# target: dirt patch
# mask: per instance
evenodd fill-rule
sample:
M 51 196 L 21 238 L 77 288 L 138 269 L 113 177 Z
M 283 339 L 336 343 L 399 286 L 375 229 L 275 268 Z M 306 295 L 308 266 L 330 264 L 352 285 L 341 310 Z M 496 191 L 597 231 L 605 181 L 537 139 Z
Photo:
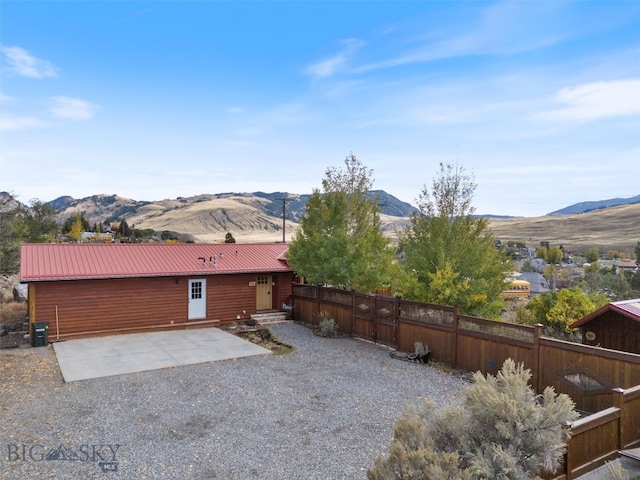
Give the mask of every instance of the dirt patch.
M 224 328 L 226 331 L 262 347 L 272 351 L 275 355 L 281 355 L 293 352 L 295 348 L 280 341 L 269 329 L 257 326 L 236 325 Z
M 16 404 L 29 405 L 34 400 L 43 400 L 53 393 L 57 392 L 64 384 L 55 354 L 52 346 L 34 348 L 30 347 L 0 350 L 0 384 L 2 391 L 2 400 L 0 404 L 1 411 L 5 411 L 8 406 Z

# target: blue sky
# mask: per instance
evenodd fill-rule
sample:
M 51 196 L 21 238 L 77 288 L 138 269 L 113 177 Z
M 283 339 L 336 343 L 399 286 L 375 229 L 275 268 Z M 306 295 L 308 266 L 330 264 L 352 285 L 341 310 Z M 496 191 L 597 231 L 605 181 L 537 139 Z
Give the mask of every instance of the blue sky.
M 640 2 L 631 1 L 391 1 L 255 1 L 141 1 L 1 1 L 0 5 L 0 190 L 11 191 L 25 202 L 34 197 L 46 201 L 68 194 L 77 198 L 99 193 L 116 194 L 138 200 L 155 200 L 208 193 L 266 191 L 309 192 L 320 184 L 327 166 L 340 166 L 351 151 L 374 172 L 375 186 L 413 204 L 424 184 L 430 185 L 440 162 L 458 164 L 474 175 L 478 186 L 473 200 L 478 213 L 538 216 L 577 202 L 640 195 Z

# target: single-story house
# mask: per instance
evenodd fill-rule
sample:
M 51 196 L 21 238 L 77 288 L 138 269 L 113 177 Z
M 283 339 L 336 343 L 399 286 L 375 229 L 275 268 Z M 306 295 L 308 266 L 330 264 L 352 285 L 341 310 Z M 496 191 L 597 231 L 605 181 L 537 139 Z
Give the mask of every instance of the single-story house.
M 619 261 L 615 261 L 613 265 L 615 266 L 618 272 L 627 271 L 633 272 L 637 271 L 639 267 L 637 263 L 635 261 L 627 260 L 617 260 Z
M 521 280 L 528 281 L 530 285 L 530 293 L 532 296 L 541 294 L 542 293 L 550 291 L 550 289 L 546 280 L 542 274 L 535 272 L 523 272 L 518 276 L 514 278 L 517 280 Z
M 635 299 L 613 302 L 606 305 L 570 325 L 569 328 L 573 329 L 580 328 L 582 332 L 582 340 L 583 344 L 633 353 L 640 354 L 640 299 Z
M 28 311 L 30 323 L 49 321 L 49 339 L 194 327 L 249 320 L 251 315 L 261 311 L 280 310 L 283 304 L 290 303 L 294 273 L 286 264 L 287 243 L 234 244 L 194 244 L 25 244 L 21 245 L 20 282 L 28 284 Z

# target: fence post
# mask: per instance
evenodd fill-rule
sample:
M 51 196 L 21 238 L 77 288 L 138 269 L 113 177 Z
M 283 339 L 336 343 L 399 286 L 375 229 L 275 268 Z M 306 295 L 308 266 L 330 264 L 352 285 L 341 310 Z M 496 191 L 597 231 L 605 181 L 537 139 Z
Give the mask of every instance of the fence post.
M 316 309 L 315 317 L 317 318 L 311 318 L 311 323 L 315 325 L 315 320 L 319 321 L 321 309 L 321 287 L 316 285 L 315 287 Z
M 570 432 L 573 426 L 573 423 L 569 421 L 564 421 L 561 425 L 563 432 L 563 437 L 568 440 L 566 441 L 565 466 L 564 464 L 565 470 L 566 480 L 572 480 L 573 478 L 572 472 L 573 468 L 572 464 L 571 445 L 571 441 Z
M 400 297 L 396 296 L 394 298 L 394 307 L 393 318 L 394 328 L 393 326 L 394 332 L 394 344 L 395 348 L 398 348 L 398 339 L 397 341 L 398 335 L 399 324 L 400 310 Z
M 459 307 L 454 305 L 453 316 L 453 337 L 454 363 L 453 367 L 458 369 L 458 321 Z
M 534 334 L 534 340 L 532 356 L 532 383 L 536 393 L 540 393 L 540 376 L 539 374 L 541 370 L 540 363 L 541 359 L 540 350 L 540 345 L 539 340 L 542 335 L 542 331 L 543 325 L 539 323 L 534 325 L 535 329 Z
M 352 301 L 351 310 L 352 310 L 351 315 L 351 330 L 350 335 L 353 335 L 353 333 L 356 329 L 356 298 L 356 292 L 353 288 L 351 291 L 351 303 Z
M 617 449 L 620 450 L 624 449 L 625 445 L 625 437 L 626 434 L 625 429 L 625 413 L 626 409 L 624 407 L 625 402 L 624 397 L 625 389 L 618 387 L 613 389 L 613 403 L 614 407 L 619 408 L 620 414 L 618 421 L 618 434 Z

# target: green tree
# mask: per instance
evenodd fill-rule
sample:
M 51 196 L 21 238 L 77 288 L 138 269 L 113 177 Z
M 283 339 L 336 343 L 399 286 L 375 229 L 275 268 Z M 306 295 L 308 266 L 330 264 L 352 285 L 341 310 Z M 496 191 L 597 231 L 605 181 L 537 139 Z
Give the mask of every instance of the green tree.
M 86 231 L 83 224 L 81 214 L 76 214 L 75 219 L 71 226 L 71 228 L 68 234 L 70 238 L 76 242 L 80 241 L 83 232 Z
M 402 417 L 396 423 L 393 440 L 388 455 L 378 457 L 367 473 L 368 480 L 432 480 L 511 479 L 516 480 L 537 479 L 540 472 L 554 472 L 559 466 L 566 448 L 566 438 L 561 423 L 579 418 L 571 398 L 564 394 L 556 394 L 552 387 L 547 387 L 539 397 L 528 384 L 532 374 L 522 364 L 516 365 L 512 359 L 507 359 L 495 377 L 491 375 L 483 376 L 479 371 L 473 376 L 474 384 L 466 391 L 464 406 L 437 410 L 434 403 L 428 400 L 421 408 L 406 406 Z
M 131 235 L 131 229 L 126 220 L 122 220 L 124 221 L 120 222 L 117 231 L 117 235 L 121 237 L 130 237 Z
M 232 234 L 233 233 L 227 232 L 225 236 L 224 243 L 236 243 L 236 241 Z
M 469 288 L 469 281 L 465 279 L 459 280 L 460 273 L 453 270 L 451 263 L 447 260 L 443 269 L 437 268 L 435 273 L 428 272 L 430 287 L 434 292 L 432 302 L 437 304 L 446 305 L 454 305 L 460 297 L 468 292 Z
M 582 318 L 608 302 L 607 298 L 600 298 L 586 294 L 578 287 L 573 289 L 563 289 L 556 293 L 556 301 L 546 316 L 548 325 L 552 327 L 557 331 L 568 331 L 568 325 Z
M 56 213 L 55 209 L 49 204 L 36 199 L 32 199 L 28 208 L 24 209 L 22 214 L 25 227 L 25 232 L 23 240 L 30 243 L 39 243 L 51 241 L 57 229 L 57 224 L 55 219 Z
M 475 217 L 472 200 L 476 185 L 471 177 L 465 174 L 464 169 L 458 166 L 440 164 L 440 170 L 430 190 L 424 187 L 418 200 L 419 212 L 412 216 L 410 225 L 398 235 L 403 259 L 402 266 L 413 275 L 414 281 L 397 289 L 405 298 L 432 303 L 447 297 L 449 305 L 458 305 L 463 313 L 498 319 L 503 303 L 500 293 L 505 287 L 506 272 L 509 268 L 509 260 L 495 245 L 495 240 L 485 219 Z M 448 278 L 451 283 L 435 281 Z
M 307 204 L 298 229 L 287 252 L 288 262 L 295 271 L 313 284 L 323 284 L 364 291 L 374 291 L 389 283 L 394 251 L 388 247 L 388 240 L 381 231 L 377 200 L 370 195 L 373 182 L 372 172 L 351 153 L 344 161 L 344 168 L 331 167 L 326 170 L 322 185 L 322 192 L 315 188 Z
M 544 277 L 549 283 L 551 290 L 556 290 L 556 281 L 558 274 L 558 270 L 554 264 L 550 264 L 543 268 L 543 273 L 542 271 Z
M 590 263 L 594 263 L 598 261 L 599 257 L 599 249 L 594 247 L 590 249 L 585 253 L 585 257 L 586 261 Z
M 640 241 L 638 241 L 634 249 L 636 266 L 637 265 L 640 265 Z
M 25 230 L 23 219 L 20 213 L 20 207 L 12 194 L 7 196 L 0 196 L 0 273 L 10 275 L 19 272 L 20 243 L 23 237 Z
M 568 325 L 589 314 L 608 303 L 608 299 L 603 295 L 595 293 L 586 293 L 579 288 L 563 289 L 558 292 L 546 292 L 532 298 L 527 304 L 526 309 L 532 315 L 523 323 L 540 323 L 548 328 L 546 333 L 562 337 L 569 331 Z M 520 322 L 526 318 L 519 318 Z
M 77 214 L 71 216 L 67 218 L 63 224 L 62 229 L 62 233 L 68 234 L 72 229 L 73 225 L 79 220 L 81 224 L 81 230 L 84 232 L 90 231 L 91 229 L 89 221 L 84 214 L 80 213 L 75 213 Z
M 563 257 L 563 252 L 560 248 L 552 247 L 540 246 L 536 251 L 536 257 L 541 258 L 546 262 L 552 265 L 558 264 L 562 261 Z
M 630 286 L 633 290 L 639 292 L 631 297 L 634 298 L 640 297 L 640 270 L 635 271 L 637 272 L 624 272 L 627 277 Z
M 138 241 L 143 242 L 148 242 L 153 236 L 155 232 L 153 229 L 137 229 L 136 232 L 136 236 Z
M 603 269 L 587 267 L 585 270 L 585 281 L 580 285 L 587 293 L 602 293 L 611 301 L 617 301 L 640 297 L 640 285 L 636 285 L 634 281 L 634 272 L 616 272 L 614 268 L 601 268 Z

